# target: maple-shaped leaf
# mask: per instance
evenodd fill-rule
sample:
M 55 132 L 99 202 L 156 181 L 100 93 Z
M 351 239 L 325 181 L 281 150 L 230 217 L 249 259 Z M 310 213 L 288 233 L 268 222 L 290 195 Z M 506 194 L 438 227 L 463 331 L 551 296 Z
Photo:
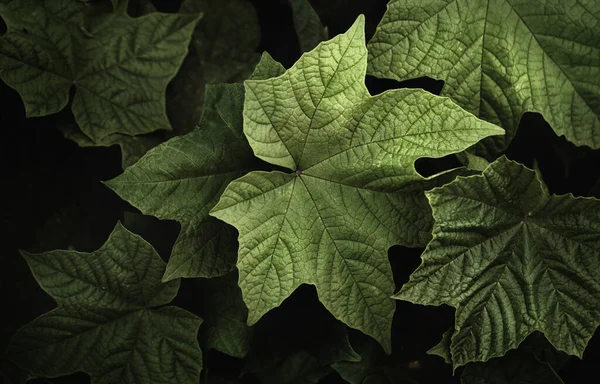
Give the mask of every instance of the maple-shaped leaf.
M 133 166 L 126 169 L 124 173 L 105 183 L 113 190 L 143 213 L 165 219 L 177 220 L 183 226 L 174 247 L 164 277 L 165 281 L 182 277 L 212 277 L 224 275 L 233 269 L 237 252 L 236 234 L 233 228 L 209 216 L 209 211 L 217 202 L 222 191 L 229 182 L 251 170 L 258 168 L 260 162 L 254 156 L 243 133 L 242 116 L 244 89 L 242 84 L 222 84 L 218 85 L 207 85 L 203 115 L 197 129 L 186 135 L 174 138 L 152 149 Z M 253 76 L 276 76 L 283 72 L 283 68 L 268 55 L 264 55 Z
M 56 300 L 58 307 L 21 328 L 12 339 L 6 355 L 36 376 L 55 377 L 82 371 L 90 374 L 93 383 L 198 383 L 203 358 L 197 340 L 197 333 L 202 319 L 178 307 L 166 306 L 177 294 L 179 281 L 161 283 L 165 265 L 152 246 L 140 237 L 130 232 L 119 223 L 103 246 L 95 252 L 88 253 L 66 250 L 60 250 L 36 254 L 22 252 L 40 286 Z
M 171 128 L 166 114 L 165 99 L 166 86 L 175 75 L 187 52 L 192 32 L 199 19 L 198 15 L 178 15 L 153 13 L 137 18 L 127 16 L 127 1 L 118 1 L 114 10 L 111 4 L 68 0 L 39 1 L 33 0 L 7 0 L 0 3 L 0 14 L 7 26 L 7 32 L 0 40 L 0 78 L 19 93 L 25 104 L 26 115 L 30 117 L 47 115 L 60 111 L 67 105 L 71 88 L 76 88 L 71 109 L 81 130 L 94 142 L 114 133 L 133 135 Z
M 362 14 L 347 32 L 321 44 L 311 52 L 304 54 L 295 65 L 280 76 L 270 79 L 245 81 L 244 132 L 256 156 L 273 164 L 288 168 L 291 172 L 252 172 L 229 184 L 211 214 L 238 228 L 240 247 L 238 257 L 239 283 L 249 312 L 248 323 L 254 324 L 269 310 L 278 306 L 302 283 L 315 284 L 320 299 L 328 310 L 339 320 L 372 336 L 390 350 L 390 328 L 395 305 L 391 298 L 394 284 L 386 250 L 392 245 L 423 246 L 429 238 L 431 220 L 420 182 L 426 180 L 415 171 L 414 162 L 421 157 L 439 157 L 463 150 L 485 137 L 503 132 L 500 128 L 478 119 L 449 100 L 421 90 L 409 89 L 389 91 L 371 98 L 364 84 L 367 54 L 364 38 L 364 18 Z
M 570 0 L 550 3 L 545 0 L 483 0 L 473 1 L 451 0 L 392 0 L 374 36 L 369 43 L 369 74 L 380 77 L 402 80 L 424 76 L 444 80 L 445 85 L 441 95 L 447 95 L 471 112 L 506 129 L 506 136 L 483 141 L 480 153 L 492 159 L 507 146 L 514 136 L 522 115 L 527 111 L 541 113 L 558 135 L 563 135 L 574 144 L 600 148 L 600 16 L 600 2 Z
M 455 330 L 451 342 L 451 355 L 455 367 L 504 355 L 508 350 L 516 348 L 532 332 L 540 330 L 557 349 L 580 357 L 600 321 L 600 274 L 597 269 L 600 262 L 600 201 L 593 198 L 576 198 L 571 195 L 551 195 L 533 170 L 502 157 L 493 163 L 480 175 L 462 178 L 427 193 L 434 215 L 433 237 L 422 256 L 422 263 L 395 298 L 426 305 L 447 304 L 456 308 Z

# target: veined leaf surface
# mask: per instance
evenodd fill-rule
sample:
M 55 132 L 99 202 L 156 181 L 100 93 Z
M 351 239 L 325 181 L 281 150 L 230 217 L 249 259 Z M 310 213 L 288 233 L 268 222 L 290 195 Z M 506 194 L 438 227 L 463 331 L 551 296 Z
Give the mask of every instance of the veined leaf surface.
M 600 2 L 593 0 L 582 1 L 574 0 L 392 0 L 369 45 L 369 75 L 399 80 L 427 76 L 446 81 L 441 95 L 447 95 L 471 112 L 506 129 L 507 135 L 486 140 L 478 151 L 491 160 L 506 147 L 514 136 L 523 112 L 540 112 L 559 136 L 563 135 L 574 144 L 600 148 L 600 21 Z
M 456 321 L 450 348 L 454 367 L 504 355 L 508 350 L 517 348 L 526 337 L 535 331 L 541 331 L 557 349 L 581 357 L 586 346 L 600 322 L 600 275 L 598 266 L 600 262 L 600 201 L 593 198 L 575 198 L 571 195 L 551 196 L 535 172 L 502 156 L 480 175 L 462 178 L 426 193 L 432 207 L 434 219 L 433 237 L 422 256 L 422 263 L 395 298 L 426 305 L 447 304 L 456 308 Z
M 40 286 L 57 301 L 58 307 L 21 328 L 13 338 L 6 355 L 36 376 L 55 377 L 82 371 L 91 375 L 93 384 L 132 383 L 168 383 L 197 384 L 202 364 L 202 356 L 197 340 L 198 329 L 202 320 L 179 307 L 167 306 L 177 294 L 179 281 L 160 283 L 166 265 L 151 245 L 118 223 L 106 243 L 97 251 L 90 253 L 62 250 L 36 254 L 22 252 Z
M 253 324 L 269 310 L 278 306 L 302 283 L 315 284 L 321 302 L 335 317 L 377 339 L 390 352 L 390 332 L 395 303 L 390 299 L 394 286 L 386 250 L 392 245 L 423 246 L 429 238 L 431 219 L 422 191 L 424 178 L 415 171 L 414 162 L 420 157 L 438 157 L 461 151 L 485 137 L 504 132 L 500 128 L 478 119 L 447 99 L 416 89 L 395 90 L 371 98 L 364 84 L 367 54 L 364 38 L 364 17 L 360 16 L 346 33 L 320 44 L 280 76 L 265 80 L 247 80 L 244 107 L 244 132 L 256 156 L 273 164 L 288 168 L 291 172 L 252 172 L 229 184 L 211 214 L 238 228 L 240 247 L 238 257 L 239 283 L 249 312 L 248 323 Z
M 225 275 L 234 267 L 237 250 L 235 229 L 209 216 L 209 211 L 217 202 L 225 186 L 231 181 L 251 170 L 258 169 L 260 162 L 254 156 L 243 133 L 242 116 L 244 89 L 242 84 L 207 85 L 203 114 L 197 128 L 189 134 L 174 138 L 152 149 L 133 166 L 126 169 L 124 173 L 105 183 L 114 191 L 144 213 L 163 219 L 177 220 L 183 226 L 174 247 L 164 277 L 165 281 L 183 277 L 213 277 Z M 258 78 L 280 75 L 284 68 L 265 53 L 252 76 Z
M 127 1 L 118 1 L 114 10 L 112 4 L 64 0 L 43 1 L 31 0 L 7 0 L 0 3 L 0 14 L 6 23 L 8 32 L 0 39 L 0 78 L 17 91 L 24 101 L 27 117 L 42 116 L 58 112 L 68 104 L 70 88 L 76 89 L 72 105 L 73 114 L 82 131 L 93 141 L 98 141 L 111 134 L 118 133 L 133 135 L 148 133 L 160 129 L 171 129 L 166 113 L 165 100 L 166 86 L 175 75 L 188 50 L 188 45 L 199 15 L 177 15 L 153 13 L 137 18 L 127 16 Z

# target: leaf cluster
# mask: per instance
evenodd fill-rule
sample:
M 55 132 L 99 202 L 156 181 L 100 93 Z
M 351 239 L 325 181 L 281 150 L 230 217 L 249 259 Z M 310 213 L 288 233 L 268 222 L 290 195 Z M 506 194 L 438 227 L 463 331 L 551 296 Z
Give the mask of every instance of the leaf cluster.
M 0 78 L 20 101 L 26 119 L 48 122 L 85 157 L 118 146 L 120 162 L 99 176 L 87 172 L 95 194 L 82 192 L 81 205 L 56 203 L 32 241 L 14 241 L 36 283 L 51 299 L 30 323 L 11 328 L 0 371 L 5 382 L 89 380 L 93 383 L 433 383 L 572 383 L 569 369 L 582 361 L 592 365 L 600 315 L 600 174 L 581 168 L 600 161 L 600 2 L 401 0 L 359 5 L 339 1 L 187 0 L 172 2 L 141 0 L 54 1 L 0 0 L 5 32 L 0 38 Z M 111 214 L 102 213 L 100 202 L 109 197 Z M 280 37 L 269 24 L 276 19 L 282 22 Z

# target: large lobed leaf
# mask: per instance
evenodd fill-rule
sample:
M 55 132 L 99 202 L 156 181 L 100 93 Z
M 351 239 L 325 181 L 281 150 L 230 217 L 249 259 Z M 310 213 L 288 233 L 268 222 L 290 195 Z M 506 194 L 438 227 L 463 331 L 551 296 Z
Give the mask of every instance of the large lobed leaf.
M 523 113 L 528 111 L 541 113 L 558 135 L 563 135 L 574 144 L 600 148 L 600 15 L 600 2 L 593 0 L 582 1 L 574 0 L 549 1 L 544 0 L 392 0 L 369 45 L 369 75 L 400 80 L 425 76 L 445 80 L 443 92 L 471 112 L 506 129 L 506 136 L 486 140 L 478 150 L 491 159 L 505 148 L 513 137 Z
M 459 108 L 447 98 L 435 96 L 422 90 L 395 90 L 371 98 L 364 84 L 367 54 L 364 38 L 364 17 L 360 16 L 348 32 L 321 44 L 311 52 L 304 54 L 295 65 L 280 76 L 264 80 L 245 81 L 244 132 L 256 156 L 293 172 L 252 172 L 229 184 L 211 214 L 238 228 L 240 245 L 237 267 L 240 272 L 239 283 L 249 312 L 248 323 L 254 324 L 269 310 L 279 305 L 302 283 L 314 284 L 325 307 L 339 320 L 374 337 L 389 351 L 391 323 L 395 306 L 391 296 L 394 284 L 386 250 L 392 245 L 423 246 L 429 238 L 431 220 L 420 182 L 426 180 L 415 171 L 414 162 L 420 157 L 438 157 L 461 151 L 485 137 L 503 132 L 500 128 L 480 120 Z
M 81 130 L 93 141 L 98 141 L 111 134 L 118 133 L 133 135 L 171 128 L 166 115 L 165 90 L 168 83 L 174 77 L 186 54 L 191 35 L 199 18 L 198 14 L 178 15 L 154 13 L 135 19 L 127 16 L 127 1 L 118 1 L 114 10 L 110 4 L 65 0 L 42 1 L 32 0 L 5 0 L 0 3 L 0 14 L 6 23 L 8 32 L 0 39 L 0 77 L 21 95 L 28 117 L 48 115 L 62 110 L 68 104 L 70 88 L 76 88 L 71 109 Z
M 600 201 L 593 198 L 575 198 L 571 195 L 551 196 L 535 172 L 502 156 L 480 175 L 462 178 L 426 193 L 432 207 L 434 219 L 433 237 L 422 256 L 422 263 L 395 298 L 428 305 L 447 304 L 456 308 L 456 321 L 450 349 L 454 367 L 503 355 L 509 350 L 516 348 L 532 332 L 540 330 L 557 349 L 581 357 L 588 342 L 600 322 L 600 273 Z
M 126 169 L 124 173 L 105 183 L 114 191 L 144 213 L 163 219 L 177 220 L 183 226 L 174 247 L 164 277 L 165 281 L 181 277 L 212 277 L 224 275 L 234 267 L 237 250 L 235 229 L 209 216 L 209 211 L 217 202 L 225 186 L 234 179 L 259 166 L 258 160 L 254 156 L 242 131 L 242 114 L 244 91 L 242 84 L 221 84 L 217 85 L 207 85 L 203 115 L 196 130 L 186 135 L 174 138 L 152 149 L 133 166 Z M 273 76 L 282 73 L 284 68 L 265 54 L 252 77 Z
M 106 243 L 97 251 L 90 253 L 62 250 L 36 254 L 22 252 L 40 286 L 56 300 L 58 307 L 33 321 L 19 330 L 13 338 L 6 354 L 18 364 L 37 376 L 56 377 L 82 371 L 90 374 L 93 383 L 175 383 L 192 384 L 198 382 L 203 358 L 196 337 L 202 320 L 181 308 L 167 305 L 177 294 L 179 281 L 161 283 L 165 265 L 152 246 L 118 223 Z

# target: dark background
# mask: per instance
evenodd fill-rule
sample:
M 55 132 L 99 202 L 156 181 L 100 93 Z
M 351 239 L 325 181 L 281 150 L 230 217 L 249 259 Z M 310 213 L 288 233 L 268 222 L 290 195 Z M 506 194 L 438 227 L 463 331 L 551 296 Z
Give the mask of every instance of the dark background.
M 2 208 L 0 212 L 0 281 L 3 309 L 0 349 L 4 350 L 12 334 L 21 326 L 54 307 L 54 301 L 38 287 L 18 249 L 39 252 L 70 247 L 82 251 L 92 251 L 101 246 L 125 211 L 136 211 L 100 182 L 114 177 L 122 172 L 119 148 L 81 148 L 64 138 L 57 128 L 59 121 L 72 118 L 69 107 L 56 115 L 26 120 L 22 103 L 16 91 L 1 83 L 0 141 Z M 576 147 L 556 135 L 539 114 L 526 114 L 523 118 L 516 138 L 507 151 L 509 158 L 519 161 L 530 167 L 537 161 L 545 181 L 554 194 L 572 193 L 577 196 L 589 196 L 599 177 L 600 151 L 592 151 L 585 147 Z M 393 342 L 396 356 L 406 363 L 419 360 L 421 366 L 412 376 L 420 383 L 458 383 L 458 373 L 453 379 L 450 368 L 440 358 L 426 355 L 426 351 L 439 341 L 443 332 L 453 324 L 454 311 L 447 307 L 426 307 L 398 301 L 394 324 Z M 288 68 L 300 55 L 289 6 L 286 0 L 253 0 L 263 29 L 260 51 L 265 50 Z M 312 4 L 329 30 L 330 38 L 345 31 L 360 13 L 366 15 L 368 40 L 385 10 L 386 1 L 334 0 L 312 0 Z M 595 377 L 600 359 L 600 337 L 597 331 L 584 354 L 584 361 L 572 357 L 559 372 L 565 383 L 573 384 L 597 382 L 587 377 Z M 166 257 L 179 229 L 177 224 L 155 220 L 139 231 Z M 410 273 L 419 265 L 421 249 L 413 250 L 394 246 L 389 253 L 398 288 L 407 280 Z M 399 87 L 421 87 L 435 93 L 440 92 L 444 82 L 427 79 L 418 79 L 401 83 L 367 77 L 367 84 L 372 94 Z M 313 287 L 306 286 L 299 289 L 278 311 L 300 311 L 317 300 Z M 238 360 L 213 351 L 204 351 L 207 363 L 214 370 L 234 373 L 242 368 Z M 192 311 L 197 300 L 193 294 L 193 281 L 185 280 L 175 304 Z M 68 378 L 39 381 L 58 383 L 90 381 L 85 374 L 77 374 Z M 161 11 L 177 11 L 178 1 L 154 1 Z M 454 167 L 456 160 L 449 158 L 431 164 L 436 167 Z M 324 382 L 329 383 L 344 382 L 333 372 Z M 285 324 L 290 329 L 300 329 L 304 324 Z

